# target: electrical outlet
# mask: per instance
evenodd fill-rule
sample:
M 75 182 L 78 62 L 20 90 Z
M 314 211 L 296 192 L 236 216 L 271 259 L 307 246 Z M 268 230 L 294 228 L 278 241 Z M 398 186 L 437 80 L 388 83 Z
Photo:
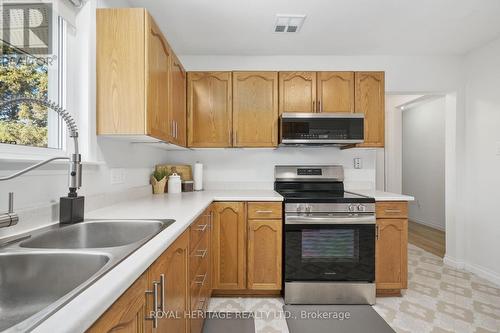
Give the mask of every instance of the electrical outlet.
M 360 158 L 354 158 L 354 168 L 357 169 L 362 169 L 362 159 Z
M 123 184 L 125 181 L 126 174 L 125 169 L 121 168 L 113 168 L 112 170 L 111 168 L 110 175 L 111 173 L 110 180 L 111 184 Z

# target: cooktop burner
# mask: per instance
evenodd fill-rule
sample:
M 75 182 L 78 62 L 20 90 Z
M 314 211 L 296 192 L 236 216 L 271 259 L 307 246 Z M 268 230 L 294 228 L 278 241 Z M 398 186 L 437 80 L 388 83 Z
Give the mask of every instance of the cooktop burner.
M 374 198 L 367 197 L 347 192 L 337 192 L 315 191 L 299 192 L 281 191 L 277 189 L 277 192 L 281 194 L 284 198 L 284 202 L 297 203 L 315 203 L 313 202 L 322 203 L 373 203 L 375 202 Z

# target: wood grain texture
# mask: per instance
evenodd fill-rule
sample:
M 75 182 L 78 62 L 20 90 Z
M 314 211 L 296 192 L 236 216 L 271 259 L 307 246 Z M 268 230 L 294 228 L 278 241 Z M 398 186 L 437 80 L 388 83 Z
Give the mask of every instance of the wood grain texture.
M 87 331 L 87 333 L 117 333 L 141 333 L 146 332 L 144 319 L 147 314 L 146 309 L 146 299 L 145 292 L 148 288 L 148 282 L 147 273 L 144 273 L 123 294 L 118 299 Z
M 134 135 L 146 135 L 146 89 L 145 84 L 146 80 L 145 40 L 145 19 L 146 13 L 144 9 L 97 9 L 96 18 L 96 85 L 97 135 L 129 134 Z
M 186 94 L 187 84 L 187 74 L 178 58 L 174 54 L 171 58 L 170 72 L 171 76 L 171 88 L 169 100 L 170 100 L 170 112 L 173 123 L 169 124 L 175 129 L 175 137 L 173 138 L 173 142 L 184 147 L 187 145 L 187 127 L 186 123 L 187 119 L 187 98 Z
M 281 290 L 282 254 L 282 219 L 277 220 L 248 220 L 248 251 L 247 255 L 248 265 L 248 283 L 247 285 L 248 289 L 261 290 Z
M 399 218 L 408 219 L 408 202 L 404 201 L 387 201 L 383 202 L 376 202 L 376 218 Z
M 146 28 L 146 56 L 147 60 L 146 73 L 147 113 L 146 111 L 147 127 L 147 134 L 164 141 L 173 141 L 170 123 L 169 104 L 170 78 L 170 65 L 172 53 L 168 44 L 161 31 L 151 16 L 147 13 Z
M 319 112 L 330 113 L 340 112 L 345 113 L 353 113 L 355 101 L 354 94 L 354 72 L 317 72 L 317 97 L 319 105 L 318 106 Z
M 232 147 L 232 76 L 231 72 L 188 72 L 188 147 Z
M 276 147 L 278 143 L 278 72 L 233 72 L 233 147 Z
M 287 112 L 317 112 L 316 87 L 316 72 L 279 72 L 279 114 Z
M 384 147 L 385 137 L 385 77 L 384 72 L 355 72 L 355 112 L 365 114 L 365 124 L 364 135 L 365 133 L 364 143 L 357 146 L 362 147 Z
M 245 202 L 215 202 L 214 207 L 213 233 L 212 236 L 213 288 L 226 290 L 235 289 L 246 289 L 246 223 Z
M 248 219 L 281 219 L 283 206 L 282 202 L 248 202 L 247 206 L 248 214 Z
M 167 249 L 150 267 L 148 271 L 149 277 L 149 284 L 152 288 L 153 281 L 160 281 L 160 274 L 165 274 L 165 311 L 172 313 L 176 312 L 180 315 L 177 319 L 170 316 L 158 319 L 158 327 L 152 332 L 171 333 L 189 333 L 190 326 L 188 318 L 183 315 L 188 312 L 190 308 L 189 279 L 189 232 L 186 231 L 171 245 Z M 153 296 L 149 296 L 147 300 L 148 310 L 152 309 Z
M 408 233 L 408 237 L 409 243 L 421 248 L 442 258 L 444 258 L 446 248 L 445 243 L 445 232 L 413 221 L 409 221 Z

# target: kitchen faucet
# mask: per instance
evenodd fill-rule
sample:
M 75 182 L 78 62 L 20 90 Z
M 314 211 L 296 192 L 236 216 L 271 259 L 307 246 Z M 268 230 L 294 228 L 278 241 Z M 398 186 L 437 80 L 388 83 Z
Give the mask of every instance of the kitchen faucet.
M 49 100 L 20 96 L 7 100 L 0 101 L 0 110 L 14 104 L 27 103 L 40 105 L 48 108 L 56 112 L 64 121 L 67 127 L 69 133 L 69 137 L 73 138 L 74 144 L 74 150 L 70 157 L 56 157 L 45 160 L 5 177 L 0 177 L 0 181 L 4 181 L 16 178 L 30 171 L 40 167 L 55 160 L 69 160 L 68 181 L 69 192 L 67 197 L 62 197 L 60 201 L 60 223 L 74 223 L 83 221 L 84 209 L 84 197 L 77 194 L 77 190 L 81 187 L 82 179 L 82 172 L 81 157 L 78 146 L 78 129 L 76 123 L 70 113 L 61 107 L 56 103 Z M 15 225 L 19 221 L 17 216 L 13 210 L 13 192 L 9 193 L 9 211 L 0 215 L 0 228 Z

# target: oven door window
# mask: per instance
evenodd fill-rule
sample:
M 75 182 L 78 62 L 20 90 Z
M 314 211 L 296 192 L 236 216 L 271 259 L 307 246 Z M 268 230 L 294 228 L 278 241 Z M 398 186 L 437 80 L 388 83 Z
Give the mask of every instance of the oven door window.
M 374 281 L 375 259 L 375 225 L 285 225 L 285 281 Z

